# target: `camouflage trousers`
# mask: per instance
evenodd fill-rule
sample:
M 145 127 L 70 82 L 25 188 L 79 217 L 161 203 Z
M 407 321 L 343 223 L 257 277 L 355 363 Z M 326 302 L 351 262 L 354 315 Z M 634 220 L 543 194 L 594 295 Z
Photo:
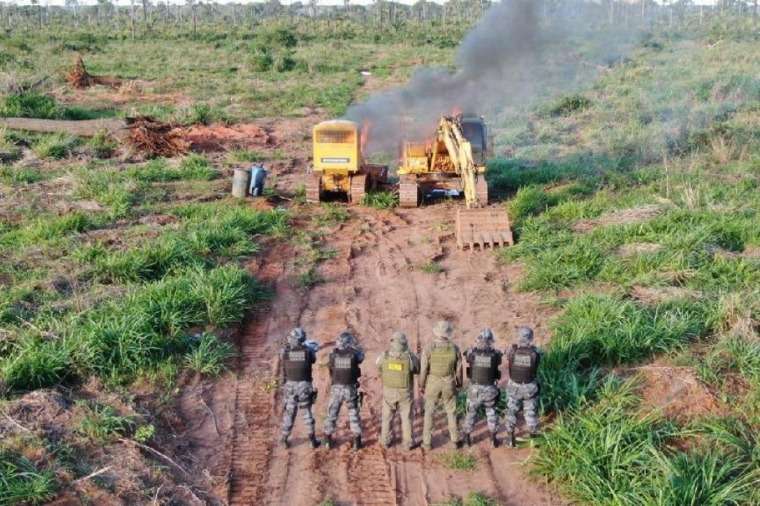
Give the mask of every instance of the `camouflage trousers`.
M 311 382 L 301 381 L 303 382 L 287 381 L 284 386 L 283 398 L 284 408 L 282 424 L 282 433 L 283 437 L 288 437 L 291 433 L 298 408 L 303 409 L 303 419 L 309 435 L 315 434 L 315 422 L 312 410 L 314 389 Z
M 476 422 L 477 414 L 481 406 L 485 408 L 486 419 L 488 427 L 491 433 L 496 433 L 498 430 L 498 417 L 495 407 L 499 394 L 499 389 L 494 385 L 483 385 L 471 384 L 467 392 L 467 409 L 465 418 L 462 427 L 462 431 L 466 434 L 471 433 Z
M 505 419 L 505 426 L 508 432 L 514 430 L 517 424 L 517 414 L 522 407 L 526 425 L 530 431 L 534 431 L 538 430 L 539 421 L 538 415 L 539 388 L 536 382 L 522 384 L 516 383 L 510 380 L 506 386 L 506 390 L 508 398 Z
M 337 419 L 342 405 L 345 402 L 348 411 L 349 423 L 351 431 L 355 436 L 361 436 L 362 432 L 359 410 L 358 387 L 354 385 L 332 385 L 330 395 L 324 429 L 324 434 L 329 436 L 335 432 Z

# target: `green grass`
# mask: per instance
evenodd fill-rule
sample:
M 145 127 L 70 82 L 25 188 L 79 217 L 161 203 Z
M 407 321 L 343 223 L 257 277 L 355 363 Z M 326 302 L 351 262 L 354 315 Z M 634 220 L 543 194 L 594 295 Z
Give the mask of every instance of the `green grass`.
M 387 191 L 373 191 L 366 194 L 362 202 L 362 205 L 378 209 L 389 209 L 397 207 L 399 203 L 399 197 L 395 192 Z
M 164 159 L 158 159 L 152 160 L 142 166 L 137 166 L 129 169 L 128 174 L 131 178 L 144 183 L 177 181 L 184 180 L 210 180 L 216 177 L 217 173 L 206 158 L 201 155 L 191 154 L 182 159 L 179 165 L 176 166 L 172 165 Z
M 464 498 L 454 497 L 442 503 L 435 503 L 436 506 L 497 506 L 499 505 L 498 501 L 481 492 L 469 492 Z
M 429 274 L 438 274 L 444 272 L 445 270 L 441 264 L 435 261 L 430 261 L 423 264 L 418 268 L 423 272 Z
M 64 134 L 52 134 L 42 136 L 33 144 L 32 149 L 37 156 L 44 159 L 63 159 L 71 155 L 81 142 L 78 138 Z
M 40 469 L 26 458 L 13 452 L 0 448 L 0 504 L 42 504 L 51 500 L 55 497 L 58 486 L 56 479 L 52 471 Z
M 473 454 L 457 451 L 450 451 L 440 457 L 441 463 L 449 469 L 460 471 L 474 471 L 477 467 L 477 459 Z
M 216 376 L 222 373 L 226 368 L 226 364 L 235 354 L 234 347 L 229 343 L 223 341 L 213 334 L 203 333 L 192 343 L 193 349 L 185 355 L 184 362 L 189 369 L 199 374 L 207 376 Z
M 124 416 L 119 415 L 112 406 L 95 404 L 91 405 L 81 400 L 79 404 L 88 413 L 82 418 L 77 429 L 78 432 L 92 441 L 92 442 L 101 444 L 106 443 L 116 438 L 126 435 L 133 430 L 135 424 L 132 417 Z

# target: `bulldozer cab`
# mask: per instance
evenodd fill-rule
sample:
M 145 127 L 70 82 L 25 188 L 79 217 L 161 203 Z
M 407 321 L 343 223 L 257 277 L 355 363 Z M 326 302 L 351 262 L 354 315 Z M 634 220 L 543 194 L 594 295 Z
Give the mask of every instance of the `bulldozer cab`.
M 361 142 L 359 128 L 357 124 L 351 121 L 343 120 L 331 120 L 318 123 L 313 129 L 313 165 L 315 171 L 327 173 L 341 173 L 345 174 L 359 171 L 362 163 L 361 154 Z

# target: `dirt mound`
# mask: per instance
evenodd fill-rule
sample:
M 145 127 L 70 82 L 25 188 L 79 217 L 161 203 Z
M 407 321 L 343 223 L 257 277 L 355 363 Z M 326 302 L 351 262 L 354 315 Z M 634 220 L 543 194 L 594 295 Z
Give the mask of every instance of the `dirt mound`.
M 194 125 L 183 129 L 182 136 L 194 151 L 220 151 L 231 148 L 244 148 L 256 146 L 267 146 L 272 144 L 272 139 L 267 129 L 255 124 L 239 124 L 230 126 L 219 124 L 211 125 Z
M 676 367 L 655 364 L 636 368 L 625 371 L 631 374 L 637 374 L 643 381 L 641 392 L 644 404 L 661 410 L 666 417 L 678 420 L 688 421 L 706 415 L 719 415 L 723 410 L 719 400 L 703 383 L 698 380 L 694 371 L 691 367 Z
M 656 204 L 650 204 L 632 208 L 619 210 L 605 214 L 595 219 L 580 220 L 573 225 L 573 231 L 582 233 L 588 232 L 599 226 L 604 226 L 619 225 L 644 222 L 660 214 L 664 210 L 663 206 Z

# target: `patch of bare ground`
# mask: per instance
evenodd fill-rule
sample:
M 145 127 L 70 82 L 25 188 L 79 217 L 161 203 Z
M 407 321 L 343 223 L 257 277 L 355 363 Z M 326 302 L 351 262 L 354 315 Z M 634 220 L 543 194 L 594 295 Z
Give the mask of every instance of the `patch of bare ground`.
M 159 436 L 151 442 L 138 443 L 127 437 L 114 436 L 102 441 L 92 439 L 79 430 L 85 418 L 93 414 L 87 402 L 106 403 L 114 407 L 119 415 L 139 418 L 139 414 L 128 405 L 121 402 L 116 394 L 106 395 L 102 386 L 96 383 L 87 385 L 73 397 L 72 391 L 43 389 L 32 392 L 4 403 L 0 416 L 0 434 L 6 447 L 13 449 L 37 465 L 53 467 L 57 479 L 61 485 L 58 494 L 51 504 L 145 504 L 158 501 L 172 500 L 194 505 L 206 504 L 206 495 L 187 470 L 192 466 L 164 448 L 170 445 Z
M 653 305 L 675 300 L 690 299 L 695 299 L 700 297 L 700 292 L 688 288 L 672 286 L 654 287 L 649 287 L 636 285 L 631 288 L 630 293 L 631 297 L 646 304 Z
M 250 124 L 243 123 L 232 125 L 217 124 L 207 125 L 194 125 L 182 128 L 182 136 L 189 143 L 193 151 L 220 151 L 228 149 L 258 147 L 271 145 L 273 141 L 267 129 L 257 124 Z
M 598 227 L 603 226 L 622 225 L 643 222 L 653 218 L 659 214 L 664 210 L 664 206 L 657 204 L 650 204 L 637 207 L 619 210 L 604 214 L 598 218 L 579 220 L 572 227 L 575 232 L 583 233 L 588 232 Z
M 617 251 L 617 254 L 621 256 L 628 257 L 645 254 L 653 254 L 662 250 L 663 246 L 656 243 L 641 242 L 639 243 L 630 243 L 620 246 Z
M 499 346 L 506 347 L 517 324 L 535 326 L 539 343 L 548 340 L 547 321 L 554 310 L 541 304 L 535 295 L 514 291 L 521 268 L 501 264 L 491 252 L 465 252 L 457 250 L 450 231 L 455 208 L 443 205 L 404 211 L 379 211 L 352 207 L 350 220 L 328 234 L 323 245 L 336 253 L 317 267 L 322 281 L 308 290 L 297 287 L 291 254 L 287 249 L 270 251 L 249 269 L 273 289 L 274 299 L 252 313 L 240 337 L 241 356 L 236 379 L 228 376 L 208 386 L 206 402 L 220 425 L 218 436 L 210 415 L 187 393 L 183 393 L 181 416 L 189 430 L 181 436 L 196 449 L 197 466 L 219 481 L 229 476 L 227 497 L 219 487 L 216 496 L 233 504 L 288 504 L 292 506 L 313 505 L 329 498 L 339 504 L 411 505 L 436 503 L 477 490 L 488 492 L 502 504 L 560 505 L 564 502 L 541 484 L 529 479 L 523 465 L 532 450 L 490 449 L 482 422 L 474 434 L 480 469 L 474 473 L 452 471 L 440 465 L 437 455 L 446 449 L 445 419 L 437 415 L 432 452 L 404 451 L 397 447 L 384 451 L 378 444 L 382 387 L 372 362 L 386 348 L 392 331 L 405 330 L 412 344 L 425 345 L 432 337 L 430 330 L 435 319 L 450 318 L 457 329 L 455 340 L 462 348 L 469 347 L 482 327 L 491 326 L 499 338 Z M 348 327 L 355 332 L 368 355 L 360 382 L 365 395 L 361 413 L 367 447 L 357 452 L 349 450 L 350 437 L 344 412 L 336 436 L 339 448 L 311 450 L 299 415 L 288 451 L 276 445 L 282 408 L 271 388 L 277 351 L 288 329 L 299 324 L 321 344 L 320 361 L 324 361 L 338 332 Z M 327 374 L 323 364 L 317 368 L 315 383 L 320 392 L 315 408 L 320 433 L 329 391 Z M 415 267 L 435 259 L 444 268 L 440 273 L 427 273 Z M 421 415 L 415 418 L 416 438 L 421 436 Z
M 672 366 L 656 362 L 649 365 L 625 369 L 621 371 L 623 375 L 636 375 L 641 379 L 642 383 L 640 392 L 645 406 L 661 410 L 665 417 L 684 422 L 709 415 L 718 415 L 725 411 L 725 407 L 714 393 L 703 383 L 698 379 L 693 368 L 684 366 Z

